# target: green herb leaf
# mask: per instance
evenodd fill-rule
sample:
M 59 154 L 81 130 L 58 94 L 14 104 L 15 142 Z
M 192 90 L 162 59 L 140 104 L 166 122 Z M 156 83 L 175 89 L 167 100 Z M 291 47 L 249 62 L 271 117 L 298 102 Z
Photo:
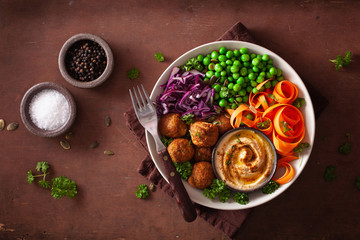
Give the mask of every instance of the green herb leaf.
M 201 61 L 200 61 L 196 58 L 192 58 L 188 60 L 185 64 L 186 65 L 181 66 L 180 68 L 187 70 L 185 71 L 190 71 L 191 69 L 195 69 L 199 71 L 203 71 L 204 69 L 204 67 Z
M 339 146 L 338 150 L 339 152 L 340 153 L 344 155 L 349 155 L 351 152 L 351 145 L 347 140 L 343 145 Z
M 297 108 L 301 108 L 306 102 L 304 98 L 298 98 L 294 100 L 292 104 L 294 106 Z
M 142 199 L 146 199 L 149 195 L 149 190 L 147 186 L 148 185 L 142 184 L 140 185 L 139 185 L 135 193 L 135 196 L 136 194 L 137 198 Z
M 71 180 L 64 176 L 62 176 L 52 179 L 53 184 L 52 185 L 51 190 L 51 194 L 54 198 L 58 199 L 63 197 L 64 196 L 68 196 L 69 198 L 73 198 L 76 196 L 77 192 L 77 187 L 76 183 L 72 180 Z
M 231 191 L 228 189 L 227 188 L 223 189 L 220 193 L 219 191 L 219 198 L 220 202 L 224 203 L 224 202 L 228 201 L 228 200 L 231 196 Z
M 137 78 L 138 77 L 140 72 L 137 68 L 134 68 L 130 70 L 127 72 L 127 77 L 132 80 Z
M 179 163 L 177 162 L 173 162 L 175 167 L 181 178 L 187 180 L 191 174 L 192 170 L 192 166 L 190 162 Z
M 238 192 L 233 196 L 234 201 L 242 205 L 246 205 L 249 201 L 249 199 L 248 194 L 244 193 Z
M 283 133 L 285 133 L 291 130 L 292 130 L 292 129 L 286 121 L 281 121 L 280 124 L 282 125 L 283 129 L 282 128 Z
M 162 136 L 161 140 L 165 147 L 168 147 L 169 145 L 173 140 L 173 138 L 168 138 L 164 136 Z
M 165 60 L 163 54 L 161 53 L 155 53 L 155 55 L 154 55 L 157 61 L 159 62 L 163 62 Z
M 257 123 L 257 128 L 262 129 L 266 129 L 270 127 L 271 121 L 269 118 L 268 120 L 261 122 Z
M 271 180 L 261 189 L 264 194 L 270 194 L 276 191 L 280 186 L 280 184 L 273 180 Z
M 360 191 L 360 176 L 355 179 L 355 184 L 356 188 Z
M 183 116 L 182 115 L 181 120 L 185 122 L 185 124 L 189 125 L 194 122 L 194 117 L 196 117 L 192 114 L 187 114 Z
M 49 181 L 43 180 L 39 180 L 38 183 L 41 187 L 48 188 L 50 188 L 51 182 Z
M 324 173 L 323 177 L 325 181 L 332 181 L 336 179 L 337 175 L 335 173 L 336 167 L 334 166 L 327 166 Z
M 42 161 L 44 162 L 38 162 L 36 168 L 37 171 L 42 171 L 40 172 L 46 173 L 49 168 L 49 166 L 48 162 L 46 162 Z
M 346 51 L 348 52 L 345 52 L 345 57 L 343 57 L 340 55 L 337 56 L 336 59 L 330 60 L 329 61 L 334 63 L 335 65 L 335 67 L 336 71 L 337 71 L 344 66 L 345 66 L 349 65 L 352 61 L 351 56 L 352 58 L 352 53 L 350 51 Z
M 297 147 L 295 147 L 293 151 L 297 153 L 301 153 L 305 147 L 306 148 L 307 148 L 311 145 L 308 143 L 299 143 Z
M 27 173 L 27 180 L 29 184 L 33 183 L 34 179 L 35 179 L 33 173 L 32 175 L 32 171 L 30 169 Z

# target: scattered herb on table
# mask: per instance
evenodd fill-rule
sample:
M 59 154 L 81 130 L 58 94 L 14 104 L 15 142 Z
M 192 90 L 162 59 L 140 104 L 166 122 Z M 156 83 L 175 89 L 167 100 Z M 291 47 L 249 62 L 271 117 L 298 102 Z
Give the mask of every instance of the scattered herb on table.
M 280 186 L 280 184 L 273 180 L 271 180 L 261 189 L 264 194 L 271 194 L 277 190 Z
M 240 204 L 245 205 L 249 202 L 249 199 L 248 194 L 239 192 L 237 193 L 233 196 L 234 201 Z
M 183 163 L 173 162 L 177 172 L 179 173 L 180 177 L 184 179 L 185 180 L 187 180 L 191 174 L 192 170 L 192 166 L 190 162 L 188 161 Z
M 154 56 L 158 62 L 163 62 L 165 59 L 162 53 L 155 53 Z
M 64 176 L 60 176 L 53 179 L 52 180 L 51 194 L 54 198 L 59 199 L 65 196 L 66 196 L 69 198 L 73 198 L 76 196 L 77 192 L 77 186 L 75 182 L 76 181 L 71 180 Z
M 355 184 L 356 188 L 360 191 L 360 176 L 355 179 Z
M 324 175 L 323 177 L 325 181 L 331 181 L 335 180 L 337 176 L 335 172 L 336 168 L 335 166 L 330 166 L 332 165 L 328 166 L 325 169 Z
M 295 147 L 293 151 L 296 153 L 301 153 L 303 150 L 304 149 L 309 147 L 311 145 L 308 143 L 299 143 L 297 147 Z
M 142 199 L 146 199 L 149 195 L 149 190 L 147 186 L 148 185 L 142 184 L 140 185 L 139 185 L 135 193 L 137 197 L 137 198 Z
M 346 155 L 350 154 L 351 150 L 351 145 L 349 141 L 350 139 L 350 133 L 347 133 L 345 134 L 348 140 L 338 148 L 338 152 L 344 155 Z
M 127 77 L 132 80 L 137 78 L 139 76 L 140 72 L 137 68 L 134 68 L 130 70 L 127 72 Z
M 337 56 L 336 59 L 330 59 L 329 61 L 334 63 L 336 71 L 337 71 L 341 68 L 345 66 L 348 66 L 352 61 L 351 56 L 352 58 L 352 53 L 350 51 L 346 51 L 344 57 L 340 55 Z
M 38 162 L 36 166 L 36 170 L 42 174 L 40 174 L 34 175 L 32 171 L 30 169 L 27 173 L 27 180 L 29 184 L 33 183 L 35 180 L 35 178 L 43 178 L 37 182 L 41 187 L 46 188 L 46 189 L 51 187 L 51 194 L 53 197 L 58 199 L 64 196 L 68 196 L 69 198 L 73 198 L 76 196 L 77 192 L 77 187 L 76 183 L 72 180 L 71 180 L 64 176 L 53 178 L 52 181 L 46 180 L 46 177 L 50 174 L 48 170 L 51 166 L 47 163 L 49 162 Z

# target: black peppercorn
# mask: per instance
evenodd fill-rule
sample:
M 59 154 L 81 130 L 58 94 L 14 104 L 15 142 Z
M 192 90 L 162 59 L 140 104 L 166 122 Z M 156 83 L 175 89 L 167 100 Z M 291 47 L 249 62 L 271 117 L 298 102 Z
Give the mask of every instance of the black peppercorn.
M 97 43 L 92 41 L 86 40 L 82 40 L 73 44 L 69 49 L 66 55 L 65 59 L 65 63 L 66 69 L 70 76 L 79 81 L 92 81 L 96 79 L 101 76 L 104 71 L 106 67 L 107 61 L 105 52 L 103 48 Z

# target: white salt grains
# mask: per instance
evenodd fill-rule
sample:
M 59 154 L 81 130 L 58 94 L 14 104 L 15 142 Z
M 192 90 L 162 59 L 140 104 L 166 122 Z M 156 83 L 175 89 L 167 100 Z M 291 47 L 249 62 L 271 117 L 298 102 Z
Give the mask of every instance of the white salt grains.
M 30 116 L 34 124 L 38 127 L 45 130 L 54 130 L 59 128 L 63 126 L 68 120 L 70 116 L 70 106 L 64 95 L 59 92 L 55 90 L 49 89 L 45 89 L 35 95 L 30 103 L 29 110 Z

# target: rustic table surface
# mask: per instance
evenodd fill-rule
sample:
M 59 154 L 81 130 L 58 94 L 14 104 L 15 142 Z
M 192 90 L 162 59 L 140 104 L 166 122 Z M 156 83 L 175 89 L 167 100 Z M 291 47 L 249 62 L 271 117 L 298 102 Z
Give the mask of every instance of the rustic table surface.
M 146 153 L 126 126 L 123 114 L 131 105 L 127 89 L 141 83 L 149 92 L 161 74 L 173 60 L 185 52 L 199 45 L 213 41 L 240 20 L 262 44 L 284 58 L 299 74 L 321 92 L 329 100 L 329 104 L 316 123 L 316 138 L 310 159 L 302 174 L 286 192 L 273 200 L 254 209 L 237 234 L 236 239 L 360 239 L 360 191 L 355 188 L 355 177 L 360 176 L 359 149 L 358 137 L 360 116 L 355 105 L 360 102 L 359 86 L 360 72 L 359 58 L 360 48 L 360 1 L 319 1 L 315 0 L 273 1 L 135 1 L 47 1 L 1 0 L 0 5 L 0 117 L 8 123 L 15 121 L 20 124 L 18 130 L 11 132 L 6 130 L 0 131 L 0 239 L 227 239 L 223 233 L 199 218 L 193 224 L 183 221 L 175 202 L 159 189 L 147 200 L 138 200 L 134 193 L 139 184 L 150 183 L 135 171 Z M 58 143 L 65 137 L 41 138 L 30 133 L 22 123 L 19 112 L 20 102 L 26 91 L 35 84 L 46 81 L 55 82 L 66 87 L 74 95 L 78 111 L 76 120 L 71 130 L 75 135 L 70 140 L 71 150 L 64 150 Z M 95 34 L 106 40 L 113 51 L 115 62 L 114 71 L 106 83 L 94 89 L 82 89 L 71 86 L 62 77 L 58 69 L 57 60 L 60 49 L 66 40 L 75 34 L 84 32 Z M 66 198 L 54 200 L 48 191 L 26 181 L 26 171 L 35 168 L 37 161 L 49 161 L 54 176 L 64 175 L 76 181 L 80 191 L 74 200 Z M 353 64 L 339 71 L 335 71 L 334 65 L 328 60 L 348 50 L 353 51 Z M 350 133 L 352 152 L 347 157 L 338 153 L 338 147 L 346 141 L 345 133 Z M 336 166 L 337 178 L 331 182 L 324 182 L 323 173 L 328 165 Z M 141 71 L 139 79 L 129 80 L 125 73 L 134 66 Z M 159 64 L 154 57 L 155 52 L 163 52 L 167 61 Z M 106 116 L 111 116 L 112 124 L 109 128 L 103 124 Z M 96 140 L 100 143 L 98 148 L 90 150 L 89 145 Z M 108 157 L 102 153 L 108 148 L 116 154 Z

